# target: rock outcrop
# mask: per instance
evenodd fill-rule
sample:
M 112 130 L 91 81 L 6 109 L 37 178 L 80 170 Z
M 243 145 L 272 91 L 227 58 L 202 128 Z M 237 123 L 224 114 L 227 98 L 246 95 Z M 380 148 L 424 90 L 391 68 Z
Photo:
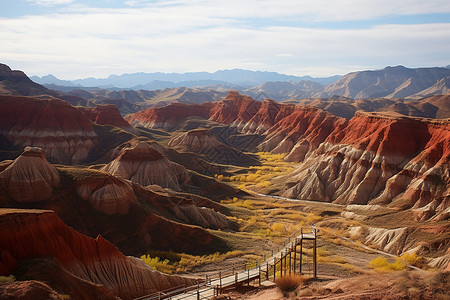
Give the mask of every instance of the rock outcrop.
M 223 143 L 217 140 L 215 136 L 208 130 L 200 129 L 192 130 L 174 137 L 169 141 L 168 146 L 178 151 L 198 153 L 205 156 L 210 161 L 216 163 L 230 165 L 255 165 L 259 163 L 255 158 Z
M 159 108 L 150 108 L 131 115 L 125 118 L 130 124 L 136 127 L 140 126 L 148 128 L 160 128 L 168 130 L 171 130 L 183 120 L 192 116 L 198 116 L 208 118 L 210 114 L 210 111 L 214 104 L 213 103 L 195 104 L 172 103 L 170 105 Z
M 67 224 L 84 234 L 93 237 L 101 234 L 116 245 L 123 252 L 128 255 L 140 255 L 150 249 L 172 250 L 181 252 L 204 253 L 206 248 L 216 252 L 217 247 L 223 247 L 223 243 L 219 238 L 199 227 L 227 229 L 233 224 L 220 212 L 224 209 L 221 205 L 202 197 L 165 191 L 155 186 L 144 187 L 139 184 L 119 178 L 102 171 L 90 169 L 84 167 L 58 166 L 56 168 L 47 162 L 41 149 L 27 148 L 26 152 L 13 161 L 4 161 L 0 166 L 0 203 L 2 207 L 14 207 L 52 209 Z
M 169 160 L 160 152 L 145 142 L 139 142 L 133 147 L 123 149 L 121 154 L 114 160 L 101 169 L 115 176 L 127 179 L 145 186 L 152 185 L 157 185 L 179 191 L 181 185 L 189 181 L 189 176 L 188 172 L 184 167 Z
M 448 205 L 447 200 L 450 177 L 448 172 L 450 160 L 450 128 L 448 120 L 438 121 L 362 113 L 358 113 L 355 117 L 335 128 L 323 143 L 308 153 L 302 164 L 287 180 L 284 196 L 293 198 L 326 201 L 344 204 L 388 204 L 394 207 L 405 208 L 420 208 L 432 203 L 434 209 L 431 215 L 444 212 Z
M 111 176 L 111 177 L 90 178 L 86 180 L 79 180 L 77 187 L 77 192 L 81 199 L 89 202 L 95 210 L 111 215 L 116 214 L 124 215 L 128 213 L 131 204 L 138 201 L 130 184 L 120 179 Z
M 265 140 L 258 146 L 258 150 L 279 153 L 288 153 L 285 160 L 303 163 L 294 173 L 278 181 L 284 183 L 283 196 L 292 198 L 333 202 L 345 204 L 387 204 L 393 207 L 416 209 L 418 217 L 422 219 L 434 216 L 441 219 L 448 215 L 448 201 L 450 178 L 449 170 L 450 152 L 450 124 L 448 119 L 434 120 L 405 117 L 399 114 L 364 113 L 360 112 L 349 120 L 335 116 L 316 108 L 287 104 L 279 104 L 269 100 L 260 102 L 232 91 L 226 98 L 214 104 L 210 111 L 209 120 L 227 124 L 242 132 L 260 134 Z M 432 100 L 445 110 L 448 104 L 443 103 L 442 96 L 435 96 Z M 188 133 L 174 139 L 170 144 L 175 145 L 175 141 L 184 140 Z M 161 122 L 153 122 L 146 125 L 158 127 Z M 371 104 L 366 102 L 356 103 L 362 107 Z M 160 108 L 169 114 L 170 107 Z M 195 116 L 206 116 L 194 113 Z
M 131 126 L 128 122 L 124 120 L 120 113 L 116 105 L 110 104 L 106 104 L 104 105 L 98 105 L 92 108 L 88 107 L 78 107 L 78 109 L 82 111 L 87 117 L 88 119 L 97 124 L 102 125 L 110 125 L 118 127 L 136 135 L 138 132 L 135 128 Z
M 7 193 L 14 200 L 18 202 L 30 202 L 39 201 L 52 198 L 53 188 L 57 186 L 60 182 L 60 178 L 57 171 L 46 159 L 45 154 L 41 148 L 35 147 L 26 147 L 24 152 L 4 170 L 0 172 L 0 188 Z
M 185 284 L 194 284 L 195 280 L 178 276 L 170 276 L 162 274 L 149 268 L 140 260 L 125 256 L 112 244 L 100 236 L 95 239 L 90 238 L 81 234 L 64 224 L 52 211 L 38 210 L 0 209 L 0 248 L 2 252 L 0 264 L 1 275 L 7 275 L 14 271 L 18 261 L 25 259 L 48 257 L 54 257 L 59 264 L 74 275 L 90 283 L 102 285 L 109 291 L 124 299 L 131 299 L 157 291 Z
M 43 86 L 34 82 L 28 78 L 24 72 L 17 70 L 12 70 L 9 66 L 0 63 L 0 93 L 4 95 L 14 95 L 33 96 L 46 94 L 47 95 L 52 94 L 52 92 Z
M 24 147 L 27 146 L 34 146 L 43 148 L 49 160 L 54 162 L 65 163 L 79 163 L 86 159 L 90 150 L 94 147 L 97 140 L 97 137 L 89 120 L 84 114 L 64 101 L 56 99 L 37 99 L 24 97 L 4 96 L 0 96 L 0 134 L 6 137 L 10 143 Z

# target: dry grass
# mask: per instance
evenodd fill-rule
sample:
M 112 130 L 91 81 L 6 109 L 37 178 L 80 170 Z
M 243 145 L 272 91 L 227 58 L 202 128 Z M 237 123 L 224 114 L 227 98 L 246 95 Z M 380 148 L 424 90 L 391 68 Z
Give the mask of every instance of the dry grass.
M 300 275 L 290 275 L 286 276 L 280 277 L 275 280 L 276 285 L 285 296 L 291 292 L 295 291 L 297 288 L 305 283 L 306 279 Z
M 16 280 L 15 276 L 11 275 L 9 276 L 0 276 L 0 283 L 14 282 Z
M 400 258 L 398 258 L 395 263 L 390 263 L 385 259 L 387 258 L 379 256 L 369 262 L 369 267 L 373 269 L 378 272 L 399 271 L 405 270 L 406 266 L 405 262 Z
M 195 267 L 202 265 L 221 262 L 229 258 L 241 256 L 245 253 L 239 250 L 235 250 L 224 253 L 216 253 L 208 255 L 198 256 L 182 253 L 169 252 L 159 251 L 159 255 L 163 256 L 168 258 L 161 258 L 157 256 L 152 257 L 152 253 L 145 255 L 141 256 L 141 258 L 146 264 L 152 268 L 161 272 L 169 274 L 176 273 L 185 273 L 190 271 Z M 157 253 L 154 251 L 153 255 Z

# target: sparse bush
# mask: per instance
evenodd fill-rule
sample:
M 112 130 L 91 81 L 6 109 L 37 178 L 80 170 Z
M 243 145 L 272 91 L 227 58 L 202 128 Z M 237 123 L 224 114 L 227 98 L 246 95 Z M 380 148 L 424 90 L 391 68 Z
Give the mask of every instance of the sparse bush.
M 414 253 L 404 253 L 400 258 L 405 262 L 408 264 L 415 266 L 418 266 L 420 263 L 422 259 L 422 257 L 417 255 Z
M 379 272 L 388 271 L 401 271 L 405 269 L 406 265 L 404 261 L 400 258 L 397 258 L 396 262 L 394 263 L 390 263 L 385 259 L 387 258 L 383 257 L 379 256 L 369 262 L 369 266 L 376 271 L 381 271 Z
M 288 275 L 290 276 L 285 276 L 277 278 L 275 282 L 277 286 L 284 295 L 285 296 L 291 292 L 295 291 L 298 287 L 304 284 L 305 280 L 305 278 L 300 275 Z
M 279 223 L 274 223 L 271 227 L 272 231 L 274 234 L 281 235 L 285 233 L 286 232 L 285 227 L 283 224 Z
M 0 276 L 0 283 L 14 282 L 16 280 L 15 276 L 11 275 L 9 276 Z
M 155 270 L 165 273 L 170 274 L 174 271 L 174 267 L 173 266 L 169 264 L 169 260 L 168 259 L 162 260 L 158 257 L 153 257 L 153 258 L 149 255 L 145 255 L 141 256 L 141 258 L 148 266 Z
M 253 208 L 253 204 L 251 200 L 245 200 L 242 205 L 242 206 L 246 208 L 251 209 Z

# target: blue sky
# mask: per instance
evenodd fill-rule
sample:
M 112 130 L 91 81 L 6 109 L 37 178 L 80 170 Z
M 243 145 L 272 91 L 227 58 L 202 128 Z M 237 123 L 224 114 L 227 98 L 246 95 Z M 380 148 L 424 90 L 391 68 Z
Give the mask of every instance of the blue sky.
M 409 67 L 445 66 L 450 64 L 450 0 L 404 0 L 400 1 L 384 0 L 227 0 L 131 0 L 127 1 L 105 0 L 0 0 L 0 62 L 5 63 L 14 69 L 24 70 L 28 75 L 40 75 L 52 74 L 62 79 L 70 79 L 92 77 L 105 77 L 111 74 L 139 72 L 166 72 L 213 71 L 236 68 L 277 72 L 295 75 L 328 76 L 366 69 L 379 69 L 389 65 L 404 65 Z

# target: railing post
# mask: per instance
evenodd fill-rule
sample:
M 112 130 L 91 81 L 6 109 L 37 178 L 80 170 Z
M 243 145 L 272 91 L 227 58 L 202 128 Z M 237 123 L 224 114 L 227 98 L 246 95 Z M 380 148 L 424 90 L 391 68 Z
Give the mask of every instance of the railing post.
M 296 264 L 297 248 L 297 238 L 295 239 L 294 252 L 294 265 L 293 272 L 295 276 L 296 273 Z
M 275 282 L 276 278 L 276 262 L 274 259 L 274 274 L 273 278 L 275 279 L 273 279 Z
M 238 273 L 235 273 L 235 284 L 237 284 L 238 280 Z
M 317 261 L 316 244 L 316 239 L 314 236 L 313 245 L 313 273 L 314 279 L 317 279 Z
M 261 284 L 261 265 L 259 265 L 258 267 L 258 271 L 259 277 L 258 275 L 259 283 L 259 287 Z
M 300 260 L 299 269 L 299 273 L 302 274 L 302 261 L 303 253 L 302 255 L 303 247 L 303 238 L 301 238 L 300 243 Z
M 269 280 L 269 265 L 270 264 L 266 263 L 266 280 Z
M 222 281 L 221 272 L 219 272 L 219 286 L 221 290 L 222 288 Z
M 289 253 L 289 275 L 291 275 L 292 264 L 291 259 L 292 261 L 292 247 L 291 250 Z
M 200 294 L 199 290 L 199 286 L 197 283 L 197 300 L 200 300 Z

